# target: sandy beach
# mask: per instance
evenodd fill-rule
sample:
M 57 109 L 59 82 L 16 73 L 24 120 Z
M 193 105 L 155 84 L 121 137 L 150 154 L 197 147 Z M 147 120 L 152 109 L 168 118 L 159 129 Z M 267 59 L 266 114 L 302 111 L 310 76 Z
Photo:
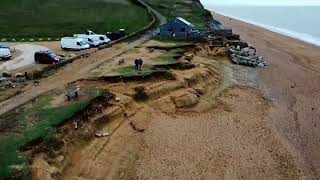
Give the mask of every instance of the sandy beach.
M 320 145 L 320 132 L 319 127 L 320 111 L 319 107 L 320 103 L 320 48 L 310 44 L 282 35 L 278 34 L 256 26 L 242 22 L 238 20 L 213 13 L 214 18 L 218 19 L 226 26 L 231 27 L 235 33 L 240 34 L 242 39 L 248 42 L 257 49 L 259 53 L 265 57 L 270 64 L 270 67 L 260 71 L 260 77 L 266 87 L 265 93 L 269 94 L 274 100 L 274 106 L 269 114 L 280 138 L 282 139 L 283 143 L 287 143 L 290 148 L 291 153 L 295 156 L 304 176 L 308 179 L 318 179 L 320 174 L 320 155 L 319 151 Z

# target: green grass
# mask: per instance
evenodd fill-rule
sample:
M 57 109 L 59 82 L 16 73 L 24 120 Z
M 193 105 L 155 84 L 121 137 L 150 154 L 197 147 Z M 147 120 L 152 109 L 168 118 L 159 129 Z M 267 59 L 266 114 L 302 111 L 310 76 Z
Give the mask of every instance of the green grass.
M 136 71 L 134 66 L 128 66 L 126 67 L 119 68 L 115 71 L 120 75 L 126 77 L 134 76 L 138 75 L 145 76 L 151 74 L 153 71 L 150 66 L 143 66 L 142 70 L 143 70 L 140 74 L 139 71 Z
M 92 99 L 99 96 L 102 92 L 98 90 L 91 90 L 87 92 L 90 98 L 76 103 L 58 107 L 51 107 L 50 103 L 53 99 L 53 96 L 49 95 L 43 95 L 38 98 L 32 103 L 25 105 L 21 113 L 14 113 L 9 115 L 12 117 L 4 117 L 9 119 L 7 123 L 13 122 L 15 123 L 14 127 L 9 132 L 0 134 L 0 140 L 1 144 L 0 149 L 0 179 L 8 179 L 13 176 L 25 177 L 28 172 L 27 167 L 28 163 L 27 158 L 20 150 L 23 146 L 40 138 L 45 139 L 49 139 L 53 136 L 54 128 L 72 117 L 76 113 L 86 108 Z
M 158 57 L 157 60 L 159 60 L 159 62 L 164 63 L 168 63 L 168 64 L 177 62 L 178 59 L 176 58 L 178 57 L 182 56 L 181 55 L 174 53 L 170 54 L 164 54 Z
M 0 11 L 0 38 L 17 39 L 28 37 L 60 37 L 77 33 L 82 33 L 88 29 L 92 30 L 98 33 L 105 33 L 109 31 L 116 31 L 122 28 L 126 29 L 129 33 L 139 30 L 150 23 L 151 19 L 146 9 L 135 4 L 133 0 L 1 0 Z
M 178 41 L 166 39 L 164 40 L 154 40 L 156 45 L 151 45 L 153 44 L 149 45 L 147 43 L 147 47 L 157 47 L 162 48 L 175 49 L 190 45 L 193 45 L 193 43 L 190 43 L 182 41 Z
M 206 16 L 208 12 L 206 11 L 198 0 L 189 0 L 193 2 L 191 3 L 186 2 L 186 0 L 145 0 L 145 1 L 157 10 L 163 15 L 167 18 L 168 22 L 169 21 L 177 16 L 180 16 L 184 18 L 193 24 L 194 24 L 196 29 L 206 29 Z

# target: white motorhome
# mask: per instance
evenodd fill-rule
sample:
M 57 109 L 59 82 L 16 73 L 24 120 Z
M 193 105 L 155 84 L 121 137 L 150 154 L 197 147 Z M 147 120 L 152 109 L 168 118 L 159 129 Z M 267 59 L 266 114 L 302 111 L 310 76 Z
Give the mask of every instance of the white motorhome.
M 99 45 L 105 44 L 109 44 L 111 41 L 106 35 L 96 34 L 92 31 L 89 31 L 89 30 L 84 34 L 74 34 L 74 37 L 89 38 L 91 38 L 99 41 Z
M 4 45 L 0 45 L 0 59 L 4 60 L 8 60 L 12 57 L 11 52 L 9 47 Z
M 80 50 L 89 49 L 90 47 L 90 46 L 84 39 L 80 38 L 69 37 L 65 37 L 61 39 L 61 48 L 64 50 Z

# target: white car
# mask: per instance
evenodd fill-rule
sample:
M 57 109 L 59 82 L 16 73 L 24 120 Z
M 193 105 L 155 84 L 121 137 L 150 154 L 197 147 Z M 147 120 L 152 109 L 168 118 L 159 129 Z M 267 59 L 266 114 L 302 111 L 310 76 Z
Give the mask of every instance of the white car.
M 89 38 L 96 41 L 99 41 L 99 45 L 108 44 L 112 41 L 105 35 L 97 34 L 96 34 L 93 32 L 88 30 L 85 34 L 74 34 L 74 37 L 84 38 L 89 39 Z
M 65 37 L 61 39 L 61 48 L 64 50 L 80 50 L 89 49 L 90 47 L 90 46 L 84 39 L 80 38 L 69 37 Z
M 74 37 L 76 38 L 80 38 L 84 39 L 85 42 L 91 46 L 89 47 L 98 47 L 101 43 L 98 37 L 94 36 L 88 36 L 84 34 L 75 34 Z
M 108 44 L 112 41 L 105 35 L 96 35 L 98 36 L 101 43 L 102 44 Z
M 0 59 L 7 60 L 9 60 L 12 56 L 10 50 L 11 49 L 7 46 L 1 45 L 0 48 Z

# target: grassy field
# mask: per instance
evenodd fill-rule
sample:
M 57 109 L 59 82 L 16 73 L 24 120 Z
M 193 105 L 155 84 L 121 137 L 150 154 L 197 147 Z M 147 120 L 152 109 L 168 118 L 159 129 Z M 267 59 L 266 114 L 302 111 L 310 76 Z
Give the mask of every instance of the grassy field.
M 88 29 L 104 34 L 109 31 L 116 31 L 123 28 L 130 32 L 138 30 L 150 23 L 151 19 L 148 14 L 147 10 L 135 4 L 133 0 L 1 0 L 0 11 L 0 38 L 6 38 L 37 37 L 60 37 L 77 33 L 81 33 Z
M 27 157 L 20 150 L 23 146 L 40 138 L 49 141 L 53 134 L 55 127 L 69 119 L 76 113 L 86 108 L 92 99 L 101 95 L 101 91 L 92 89 L 85 92 L 86 98 L 70 104 L 57 106 L 52 106 L 52 102 L 57 95 L 43 95 L 10 113 L 0 117 L 0 123 L 1 127 L 0 140 L 1 144 L 0 149 L 0 179 L 9 179 L 13 176 L 22 178 L 23 179 L 27 176 L 29 172 L 27 168 L 28 162 Z
M 206 16 L 208 12 L 206 11 L 198 0 L 145 0 L 147 3 L 157 10 L 163 15 L 166 16 L 168 21 L 178 16 L 185 18 L 185 19 L 194 24 L 197 29 L 205 29 L 206 27 Z
M 146 65 L 142 67 L 143 71 L 141 72 L 137 71 L 134 66 L 129 66 L 116 69 L 116 72 L 120 75 L 124 77 L 129 77 L 138 75 L 145 76 L 150 74 L 154 71 L 151 68 L 151 66 L 146 66 Z
M 174 63 L 178 61 L 177 60 L 182 56 L 180 54 L 176 53 L 170 53 L 162 55 L 157 58 L 158 62 L 166 64 Z

